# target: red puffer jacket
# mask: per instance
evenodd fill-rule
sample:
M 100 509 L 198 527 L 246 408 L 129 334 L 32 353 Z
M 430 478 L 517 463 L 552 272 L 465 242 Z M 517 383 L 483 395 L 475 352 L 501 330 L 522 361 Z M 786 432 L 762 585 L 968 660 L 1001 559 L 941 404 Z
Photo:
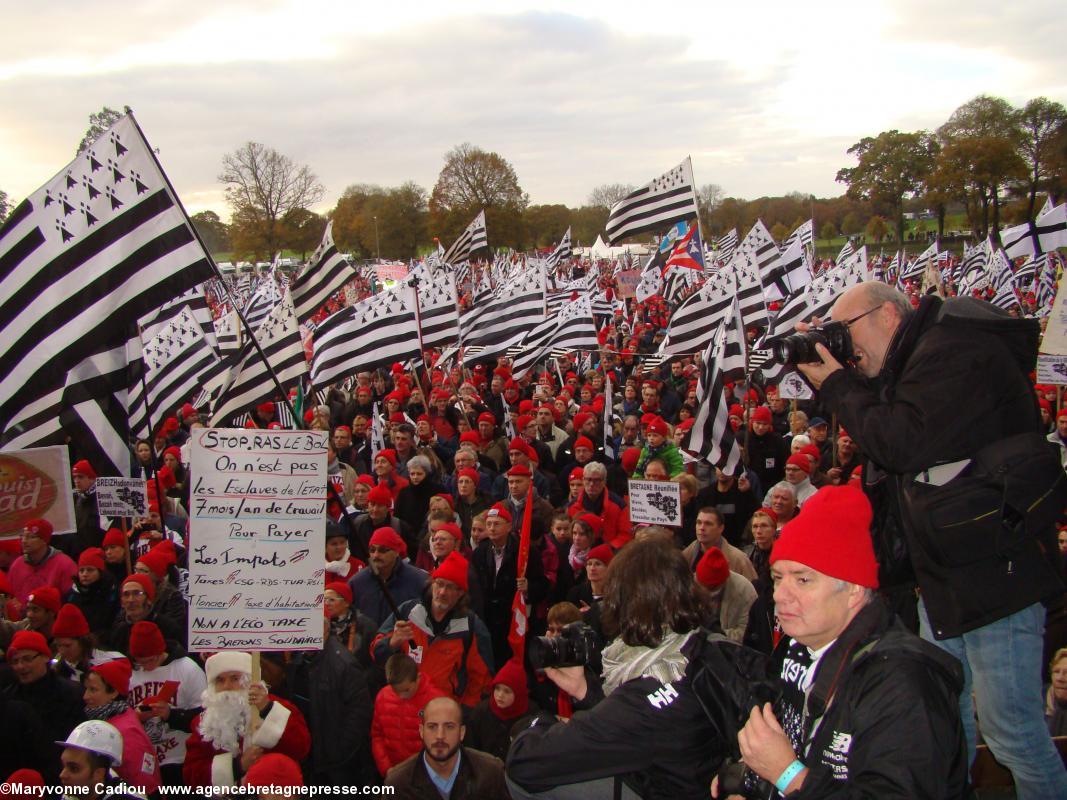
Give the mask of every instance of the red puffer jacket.
M 419 733 L 419 713 L 431 699 L 445 695 L 428 678 L 420 673 L 416 693 L 408 700 L 401 699 L 390 684 L 383 687 L 376 697 L 371 732 L 372 754 L 383 779 L 391 768 L 421 750 L 423 745 Z

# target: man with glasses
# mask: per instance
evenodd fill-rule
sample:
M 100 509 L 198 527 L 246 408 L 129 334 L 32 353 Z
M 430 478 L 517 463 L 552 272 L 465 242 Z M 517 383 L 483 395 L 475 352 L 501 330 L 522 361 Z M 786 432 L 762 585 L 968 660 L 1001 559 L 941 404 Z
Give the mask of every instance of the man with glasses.
M 51 651 L 45 637 L 36 631 L 18 631 L 14 635 L 6 652 L 7 663 L 15 677 L 15 683 L 8 685 L 3 692 L 9 699 L 24 702 L 34 710 L 42 722 L 49 741 L 63 741 L 75 726 L 85 719 L 81 688 L 79 684 L 58 676 L 50 668 Z
M 830 315 L 851 333 L 853 356 L 847 369 L 821 345 L 816 345 L 821 362 L 799 366 L 868 459 L 862 482 L 876 509 L 872 527 L 882 586 L 895 589 L 898 598 L 914 597 L 903 577 L 911 567 L 919 585 L 920 633 L 963 661 L 967 680 L 959 699 L 971 756 L 975 747 L 975 707 L 984 739 L 997 760 L 1012 771 L 1018 798 L 1067 797 L 1067 772 L 1044 726 L 1041 701 L 1042 640 L 1046 616 L 1043 599 L 1064 594 L 1052 525 L 1026 524 L 1026 535 L 1018 538 L 1007 518 L 993 532 L 974 519 L 951 529 L 938 524 L 936 513 L 921 523 L 909 517 L 910 500 L 929 488 L 949 485 L 983 447 L 1039 428 L 1039 410 L 1029 376 L 1036 357 L 1037 323 L 1017 321 L 987 303 L 968 298 L 923 297 L 916 310 L 899 291 L 876 281 L 849 288 L 836 302 Z
M 567 509 L 567 514 L 573 518 L 589 512 L 600 517 L 604 522 L 602 537 L 604 541 L 616 548 L 620 547 L 631 538 L 630 522 L 628 512 L 622 499 L 607 489 L 607 468 L 601 462 L 588 462 L 582 469 L 582 489 L 576 502 Z
M 408 548 L 403 538 L 391 527 L 386 526 L 375 530 L 369 541 L 369 569 L 363 569 L 349 580 L 356 608 L 371 619 L 379 627 L 391 614 L 391 608 L 386 600 L 376 575 L 381 578 L 395 603 L 400 604 L 419 597 L 426 583 L 427 574 L 407 561 Z
M 492 675 L 492 646 L 486 625 L 469 607 L 469 563 L 457 552 L 451 552 L 430 576 L 430 581 L 420 597 L 399 604 L 399 615 L 390 615 L 382 625 L 372 647 L 372 654 L 378 664 L 383 665 L 394 653 L 405 652 L 419 665 L 419 669 L 438 689 L 462 704 L 473 707 L 489 689 Z
M 61 597 L 65 597 L 69 592 L 78 569 L 77 565 L 70 557 L 50 545 L 54 527 L 45 519 L 34 519 L 27 522 L 21 533 L 22 556 L 14 560 L 9 568 L 8 575 L 14 595 L 24 606 L 31 592 L 41 586 L 54 586 L 59 592 Z

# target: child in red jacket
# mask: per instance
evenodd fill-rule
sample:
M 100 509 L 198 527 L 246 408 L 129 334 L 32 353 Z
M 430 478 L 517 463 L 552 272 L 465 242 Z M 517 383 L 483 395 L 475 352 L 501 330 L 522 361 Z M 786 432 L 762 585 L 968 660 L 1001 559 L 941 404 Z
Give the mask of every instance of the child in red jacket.
M 384 778 L 390 769 L 422 749 L 423 744 L 419 734 L 420 712 L 430 700 L 445 695 L 429 679 L 419 673 L 418 666 L 411 657 L 403 653 L 396 653 L 387 660 L 385 667 L 387 685 L 381 689 L 376 698 L 371 731 L 372 752 L 380 774 Z

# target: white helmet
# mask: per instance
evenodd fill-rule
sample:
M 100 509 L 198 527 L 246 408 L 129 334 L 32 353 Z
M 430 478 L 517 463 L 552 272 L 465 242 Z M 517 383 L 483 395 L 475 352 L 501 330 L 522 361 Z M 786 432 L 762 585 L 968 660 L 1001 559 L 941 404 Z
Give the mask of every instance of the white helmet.
M 115 767 L 120 765 L 123 758 L 123 738 L 118 729 L 110 723 L 100 720 L 89 720 L 78 725 L 73 729 L 65 741 L 55 743 L 65 747 L 74 747 L 92 752 L 110 759 Z

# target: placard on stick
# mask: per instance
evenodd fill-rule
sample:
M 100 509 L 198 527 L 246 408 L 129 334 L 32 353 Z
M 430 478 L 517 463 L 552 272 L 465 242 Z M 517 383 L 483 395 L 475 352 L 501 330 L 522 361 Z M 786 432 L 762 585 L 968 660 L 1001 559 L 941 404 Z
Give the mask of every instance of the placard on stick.
M 114 477 L 99 477 L 96 481 L 96 492 L 99 515 L 107 517 L 140 518 L 147 515 L 147 498 L 146 483 L 145 479 Z
M 326 432 L 236 429 L 195 429 L 191 449 L 191 548 L 189 556 L 189 649 L 196 652 L 230 650 L 301 650 L 322 648 L 326 486 Z
M 71 533 L 77 530 L 72 496 L 71 471 L 67 449 L 64 445 L 0 452 L 0 540 L 18 537 L 26 523 L 32 519 L 43 518 L 52 523 L 55 535 Z
M 667 481 L 655 481 L 629 480 L 630 522 L 658 525 L 678 526 L 682 524 L 680 493 L 680 484 Z

